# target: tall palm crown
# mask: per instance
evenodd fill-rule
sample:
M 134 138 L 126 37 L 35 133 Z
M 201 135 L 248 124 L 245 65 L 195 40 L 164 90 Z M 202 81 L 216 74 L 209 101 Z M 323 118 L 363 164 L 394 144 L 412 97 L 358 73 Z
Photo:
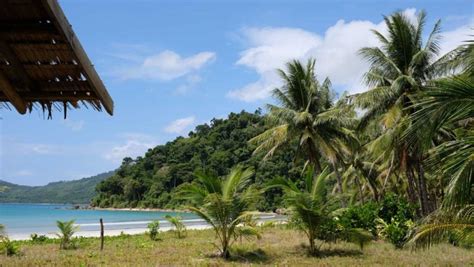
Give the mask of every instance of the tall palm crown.
M 275 126 L 250 140 L 250 143 L 258 145 L 254 153 L 266 152 L 266 158 L 272 156 L 276 150 L 285 145 L 297 144 L 297 156 L 309 161 L 313 165 L 317 172 L 321 172 L 321 158 L 324 157 L 334 164 L 341 158 L 344 141 L 351 136 L 349 131 L 345 127 L 350 121 L 349 108 L 334 110 L 333 95 L 329 79 L 325 79 L 323 83 L 319 83 L 315 76 L 315 60 L 310 59 L 305 66 L 296 60 L 286 63 L 287 71 L 277 70 L 285 84 L 280 88 L 274 89 L 273 95 L 280 105 L 267 105 L 269 112 L 268 119 Z
M 442 63 L 436 59 L 439 53 L 440 27 L 440 20 L 436 23 L 424 45 L 422 37 L 426 14 L 422 11 L 418 16 L 416 22 L 412 23 L 408 17 L 402 12 L 395 13 L 389 17 L 384 18 L 388 32 L 387 37 L 378 31 L 372 30 L 381 43 L 381 47 L 367 47 L 360 50 L 360 54 L 370 63 L 370 69 L 365 75 L 365 82 L 372 89 L 357 96 L 357 103 L 367 111 L 361 120 L 363 124 L 376 117 L 385 114 L 392 108 L 399 108 L 403 113 L 411 110 L 403 110 L 413 103 L 417 92 L 421 91 L 428 81 L 436 76 Z
M 376 121 L 382 125 L 380 135 L 372 141 L 375 145 L 382 147 L 376 150 L 381 151 L 381 155 L 375 155 L 393 163 L 398 170 L 404 171 L 408 181 L 408 195 L 411 202 L 415 204 L 419 201 L 423 213 L 428 213 L 434 209 L 432 201 L 430 201 L 423 169 L 424 146 L 422 148 L 422 137 L 415 131 L 411 142 L 404 142 L 401 137 L 411 123 L 409 116 L 416 111 L 414 104 L 419 96 L 420 92 L 425 91 L 430 82 L 440 74 L 446 59 L 442 58 L 438 60 L 440 33 L 440 21 L 437 21 L 425 44 L 422 37 L 426 14 L 422 10 L 414 23 L 403 12 L 397 12 L 390 16 L 384 18 L 388 32 L 386 36 L 377 31 L 373 31 L 381 43 L 381 47 L 369 47 L 361 49 L 360 53 L 370 64 L 370 69 L 365 75 L 365 82 L 371 89 L 356 96 L 356 104 L 365 110 L 365 114 L 362 116 L 359 127 L 364 128 L 370 121 Z

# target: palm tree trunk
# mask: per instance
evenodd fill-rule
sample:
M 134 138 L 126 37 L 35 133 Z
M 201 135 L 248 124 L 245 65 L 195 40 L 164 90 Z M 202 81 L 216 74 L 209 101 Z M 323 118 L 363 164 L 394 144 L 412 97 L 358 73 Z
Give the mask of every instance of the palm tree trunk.
M 338 186 L 338 190 L 341 195 L 341 204 L 344 209 L 347 205 L 347 204 L 343 196 L 342 197 L 343 191 L 343 189 L 342 178 L 339 172 L 338 167 L 336 163 L 337 162 L 332 162 L 332 164 L 333 170 L 336 176 Z
M 406 170 L 405 170 L 407 178 L 408 184 L 407 190 L 408 192 L 408 196 L 409 200 L 412 205 L 417 205 L 418 203 L 415 185 L 415 181 L 412 170 L 410 166 L 406 166 Z
M 332 164 L 333 170 L 336 176 L 338 187 L 339 193 L 341 194 L 343 193 L 343 189 L 342 178 L 338 170 L 337 164 L 334 162 L 332 162 Z
M 363 191 L 361 183 L 359 179 L 359 177 L 356 177 L 355 181 L 357 186 L 358 186 L 360 198 L 362 204 L 365 204 L 365 199 L 363 193 Z
M 421 209 L 423 215 L 427 215 L 433 211 L 428 195 L 426 184 L 426 180 L 424 175 L 424 171 L 422 165 L 420 161 L 417 162 L 418 172 L 418 183 L 420 199 Z
M 312 142 L 309 142 L 308 145 L 308 155 L 309 161 L 314 168 L 316 173 L 318 174 L 322 172 L 322 168 L 319 159 L 318 154 L 315 148 L 314 147 Z

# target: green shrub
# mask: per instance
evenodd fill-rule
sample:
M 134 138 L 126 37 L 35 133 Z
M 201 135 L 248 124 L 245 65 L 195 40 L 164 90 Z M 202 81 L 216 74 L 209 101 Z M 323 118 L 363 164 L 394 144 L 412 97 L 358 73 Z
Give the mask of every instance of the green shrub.
M 149 237 L 150 235 L 151 240 L 157 240 L 158 238 L 159 225 L 160 225 L 159 221 L 155 220 L 151 222 L 148 225 L 149 233 Z
M 57 221 L 57 226 L 60 231 L 61 232 L 56 234 L 60 239 L 60 249 L 72 249 L 76 248 L 76 244 L 72 238 L 78 227 L 74 225 L 75 221 L 71 220 L 72 221 Z
M 378 213 L 378 217 L 382 219 L 386 222 L 390 222 L 393 220 L 400 222 L 404 222 L 410 220 L 415 220 L 415 207 L 409 204 L 405 198 L 398 196 L 394 194 L 387 194 L 382 201 Z
M 6 256 L 10 256 L 19 255 L 20 253 L 20 249 L 19 245 L 12 241 L 7 237 L 6 238 L 5 236 L 0 239 L 0 252 L 4 253 Z
M 362 205 L 352 206 L 348 208 L 343 212 L 339 218 L 339 223 L 347 228 L 359 228 L 364 229 L 370 232 L 373 236 L 377 236 L 377 226 L 376 219 L 378 218 L 379 206 L 376 202 L 369 202 Z
M 42 243 L 48 240 L 49 238 L 47 236 L 43 235 L 39 235 L 36 233 L 34 233 L 30 235 L 31 241 L 35 243 Z
M 402 248 L 408 239 L 410 231 L 413 227 L 414 223 L 410 220 L 400 221 L 393 217 L 390 223 L 385 222 L 383 219 L 379 218 L 377 221 L 379 230 L 379 235 L 383 236 L 387 240 L 391 243 L 397 248 Z
M 166 215 L 165 218 L 175 229 L 175 232 L 178 238 L 182 238 L 186 236 L 186 228 L 182 220 L 182 217 L 180 216 L 176 216 Z

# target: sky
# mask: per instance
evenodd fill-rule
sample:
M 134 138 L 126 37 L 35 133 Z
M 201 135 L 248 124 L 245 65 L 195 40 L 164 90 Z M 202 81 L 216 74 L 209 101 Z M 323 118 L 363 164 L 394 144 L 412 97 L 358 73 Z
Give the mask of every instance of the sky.
M 65 121 L 60 113 L 55 113 L 52 120 L 46 120 L 40 110 L 26 116 L 0 108 L 0 179 L 24 185 L 43 185 L 53 181 L 77 179 L 116 169 L 125 156 L 142 156 L 148 149 L 171 140 L 180 135 L 184 136 L 198 124 L 207 123 L 213 118 L 225 118 L 230 112 L 253 111 L 272 102 L 270 91 L 281 84 L 274 70 L 284 67 L 284 63 L 292 59 L 305 60 L 316 57 L 316 72 L 319 79 L 330 78 L 337 92 L 357 93 L 368 89 L 361 83 L 361 77 L 369 65 L 356 54 L 360 48 L 379 44 L 370 30 L 375 29 L 384 33 L 383 16 L 400 10 L 413 20 L 421 9 L 428 13 L 425 35 L 430 32 L 436 20 L 441 19 L 443 35 L 441 46 L 443 52 L 449 51 L 466 40 L 474 27 L 474 4 L 471 0 L 429 1 L 383 1 L 373 0 L 351 1 L 281 1 L 221 1 L 83 0 L 59 0 L 64 12 L 115 103 L 114 115 L 83 109 L 68 111 L 68 117 Z

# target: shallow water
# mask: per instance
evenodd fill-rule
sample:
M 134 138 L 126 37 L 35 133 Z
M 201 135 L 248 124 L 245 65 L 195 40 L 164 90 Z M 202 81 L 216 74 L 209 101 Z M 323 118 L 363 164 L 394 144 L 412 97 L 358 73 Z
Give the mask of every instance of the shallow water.
M 155 211 L 119 211 L 97 210 L 75 210 L 72 205 L 52 204 L 0 204 L 0 223 L 6 227 L 7 234 L 12 235 L 28 235 L 32 233 L 45 234 L 50 234 L 57 231 L 56 220 L 75 220 L 75 223 L 80 227 L 80 231 L 95 231 L 99 230 L 99 219 L 103 218 L 105 227 L 110 230 L 140 229 L 141 228 L 145 229 L 148 223 L 153 220 L 160 220 L 160 226 L 167 226 L 168 224 L 164 219 L 165 215 L 178 215 L 182 217 L 184 221 L 190 224 L 203 223 L 194 214 L 188 213 L 167 212 Z

